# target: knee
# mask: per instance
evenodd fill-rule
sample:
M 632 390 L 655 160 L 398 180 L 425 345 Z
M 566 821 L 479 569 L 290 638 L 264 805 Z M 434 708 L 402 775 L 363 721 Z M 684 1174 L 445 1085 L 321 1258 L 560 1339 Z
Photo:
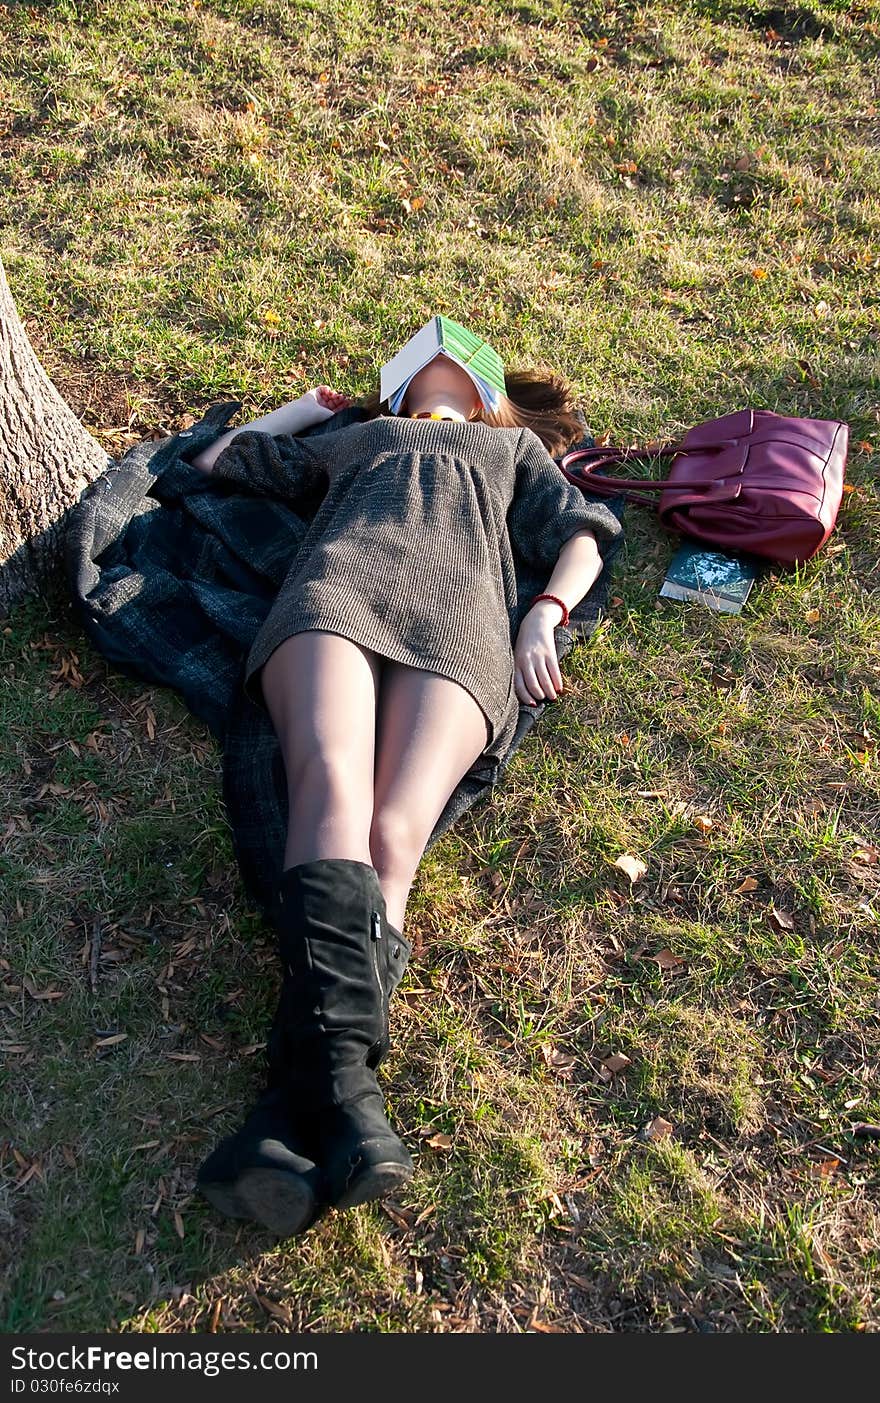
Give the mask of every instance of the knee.
M 369 842 L 372 862 L 381 878 L 409 880 L 418 865 L 421 855 L 418 836 L 406 814 L 386 808 L 374 812 L 370 829 Z

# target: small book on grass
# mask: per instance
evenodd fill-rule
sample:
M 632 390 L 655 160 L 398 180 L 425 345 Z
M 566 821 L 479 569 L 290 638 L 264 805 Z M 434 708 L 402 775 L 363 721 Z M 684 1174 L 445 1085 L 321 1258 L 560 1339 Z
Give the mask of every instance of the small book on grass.
M 696 542 L 684 540 L 671 559 L 665 580 L 659 592 L 660 597 L 697 602 L 717 611 L 735 613 L 740 612 L 763 565 L 761 560 L 745 553 L 729 553 L 710 549 Z
M 445 354 L 464 369 L 474 383 L 487 410 L 496 410 L 502 394 L 507 393 L 503 364 L 497 352 L 484 340 L 460 324 L 445 316 L 436 315 L 411 337 L 390 361 L 380 368 L 380 400 L 388 402 L 392 414 L 398 412 L 409 383 L 417 373 L 440 353 Z

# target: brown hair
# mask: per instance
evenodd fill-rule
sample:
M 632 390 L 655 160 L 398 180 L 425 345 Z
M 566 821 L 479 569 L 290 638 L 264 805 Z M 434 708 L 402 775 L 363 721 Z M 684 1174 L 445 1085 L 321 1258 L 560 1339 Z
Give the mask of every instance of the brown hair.
M 478 421 L 494 427 L 527 427 L 533 430 L 553 456 L 559 457 L 573 444 L 579 442 L 586 432 L 583 421 L 576 415 L 573 387 L 561 374 L 544 367 L 511 371 L 505 374 L 506 393 L 502 396 L 497 410 L 493 412 L 483 409 L 474 417 Z M 374 390 L 354 402 L 366 412 L 370 419 L 388 414 L 387 402 L 379 399 L 379 390 Z

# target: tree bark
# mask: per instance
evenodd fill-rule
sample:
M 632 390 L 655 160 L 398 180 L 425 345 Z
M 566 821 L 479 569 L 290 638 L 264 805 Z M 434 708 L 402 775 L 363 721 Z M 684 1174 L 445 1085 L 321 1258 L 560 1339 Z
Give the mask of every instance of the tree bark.
M 31 593 L 59 567 L 67 512 L 88 484 L 108 466 L 108 454 L 82 426 L 49 379 L 38 360 L 19 318 L 0 262 L 0 615 Z

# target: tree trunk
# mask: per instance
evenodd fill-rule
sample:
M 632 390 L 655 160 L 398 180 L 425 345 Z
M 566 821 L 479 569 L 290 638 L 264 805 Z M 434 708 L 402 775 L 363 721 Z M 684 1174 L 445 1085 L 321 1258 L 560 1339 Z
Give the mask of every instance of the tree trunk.
M 66 515 L 87 484 L 105 469 L 111 459 L 83 427 L 48 378 L 35 355 L 19 318 L 0 262 L 0 615 L 29 594 L 59 565 Z

